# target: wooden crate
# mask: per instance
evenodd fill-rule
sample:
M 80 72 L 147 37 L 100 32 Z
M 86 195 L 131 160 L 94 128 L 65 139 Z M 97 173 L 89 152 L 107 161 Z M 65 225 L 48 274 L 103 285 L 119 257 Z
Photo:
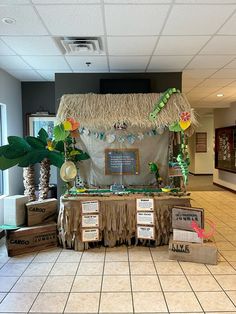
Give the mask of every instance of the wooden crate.
M 57 199 L 52 198 L 54 199 L 48 199 L 40 201 L 31 202 L 26 204 L 27 214 L 27 226 L 32 226 L 41 224 L 53 221 L 56 221 L 57 209 Z
M 193 231 L 193 229 L 191 225 L 194 220 L 200 228 L 204 228 L 204 209 L 200 208 L 190 207 L 178 206 L 174 206 L 172 209 L 172 227 L 173 229 L 177 229 Z
M 56 223 L 51 223 L 47 224 L 38 226 L 21 228 L 16 230 L 7 231 L 7 240 L 6 245 L 7 243 L 8 256 L 13 256 L 22 254 L 46 249 L 50 247 L 57 246 L 57 227 Z

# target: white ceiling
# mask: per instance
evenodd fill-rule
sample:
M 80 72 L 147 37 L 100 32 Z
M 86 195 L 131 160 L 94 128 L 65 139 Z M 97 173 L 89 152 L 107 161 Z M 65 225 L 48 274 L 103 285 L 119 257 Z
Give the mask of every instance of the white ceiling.
M 0 0 L 0 67 L 22 81 L 45 81 L 54 80 L 54 73 L 93 72 L 168 72 L 183 71 L 183 89 L 193 107 L 206 108 L 225 107 L 236 101 L 236 0 Z M 65 51 L 59 43 L 59 39 L 64 36 L 91 37 L 100 37 L 102 42 L 103 50 L 100 54 L 96 53 L 93 55 L 84 53 L 77 56 L 66 55 Z M 12 24 L 3 24 L 2 19 L 6 17 L 14 18 L 16 22 Z M 217 98 L 216 93 L 223 93 L 225 97 Z M 85 62 L 91 62 L 89 68 Z

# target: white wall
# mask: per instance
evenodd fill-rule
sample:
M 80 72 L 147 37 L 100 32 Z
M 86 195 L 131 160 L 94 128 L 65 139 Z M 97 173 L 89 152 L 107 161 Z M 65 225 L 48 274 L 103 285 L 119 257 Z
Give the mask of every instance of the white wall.
M 7 123 L 6 134 L 7 136 L 12 135 L 23 136 L 22 108 L 21 99 L 21 83 L 10 75 L 4 71 L 0 69 L 0 103 L 4 104 L 6 109 Z M 14 167 L 6 171 L 8 173 L 6 174 L 8 183 L 8 191 L 4 191 L 5 194 L 23 194 L 23 182 L 22 169 L 18 167 Z
M 214 111 L 214 127 L 217 128 L 235 125 L 236 123 L 236 103 L 232 104 L 230 108 L 216 109 Z M 213 178 L 213 182 L 221 185 L 236 191 L 236 173 L 232 173 L 228 172 L 222 170 L 214 169 Z
M 205 153 L 196 153 L 196 136 L 195 132 L 194 134 L 189 140 L 189 149 L 190 159 L 191 163 L 189 169 L 191 173 L 196 174 L 213 174 L 214 156 L 213 146 L 214 132 L 213 115 L 208 115 L 206 116 L 201 116 L 199 119 L 199 125 L 196 130 L 196 132 L 206 132 L 207 134 L 207 152 Z

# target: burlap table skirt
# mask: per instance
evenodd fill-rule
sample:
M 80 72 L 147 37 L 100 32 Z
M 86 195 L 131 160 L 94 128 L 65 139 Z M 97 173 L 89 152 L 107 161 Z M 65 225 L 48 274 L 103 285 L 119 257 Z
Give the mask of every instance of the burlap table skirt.
M 138 195 L 124 196 L 82 197 L 61 198 L 60 205 L 60 210 L 58 218 L 59 241 L 63 246 L 65 248 L 72 248 L 75 250 L 83 250 L 89 248 L 89 243 L 83 243 L 81 238 L 81 202 L 84 201 L 98 200 L 100 208 L 100 238 L 104 245 L 110 247 L 117 245 L 124 244 L 131 245 L 132 238 L 136 245 L 140 241 L 144 244 L 149 240 L 138 240 L 136 237 L 136 198 L 147 198 L 147 196 L 142 195 Z M 171 210 L 173 206 L 190 206 L 190 198 L 182 197 L 160 196 L 162 197 L 154 197 L 155 229 L 155 241 L 152 241 L 155 246 L 168 244 L 171 230 Z

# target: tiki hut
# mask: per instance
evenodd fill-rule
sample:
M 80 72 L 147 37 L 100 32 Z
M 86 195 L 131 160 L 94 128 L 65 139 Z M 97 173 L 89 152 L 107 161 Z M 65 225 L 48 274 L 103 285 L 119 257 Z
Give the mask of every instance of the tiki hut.
M 91 158 L 79 165 L 80 171 L 80 175 L 91 185 L 98 185 L 100 186 L 114 184 L 115 182 L 127 185 L 148 185 L 152 183 L 154 179 L 153 175 L 149 173 L 148 163 L 152 161 L 157 162 L 160 169 L 160 175 L 167 180 L 168 170 L 168 164 L 171 147 L 169 127 L 179 121 L 182 112 L 189 112 L 191 115 L 191 126 L 186 130 L 186 134 L 191 135 L 197 123 L 194 112 L 191 108 L 189 103 L 184 95 L 180 93 L 173 93 L 166 104 L 157 115 L 155 120 L 150 120 L 149 116 L 162 96 L 162 94 L 153 93 L 147 94 L 90 94 L 68 94 L 62 96 L 57 114 L 57 119 L 62 122 L 67 118 L 73 118 L 80 122 L 80 136 L 77 145 L 88 152 Z M 105 151 L 108 149 L 127 149 L 134 148 L 139 151 L 139 172 L 135 175 L 124 175 L 120 176 L 112 175 L 105 175 Z

